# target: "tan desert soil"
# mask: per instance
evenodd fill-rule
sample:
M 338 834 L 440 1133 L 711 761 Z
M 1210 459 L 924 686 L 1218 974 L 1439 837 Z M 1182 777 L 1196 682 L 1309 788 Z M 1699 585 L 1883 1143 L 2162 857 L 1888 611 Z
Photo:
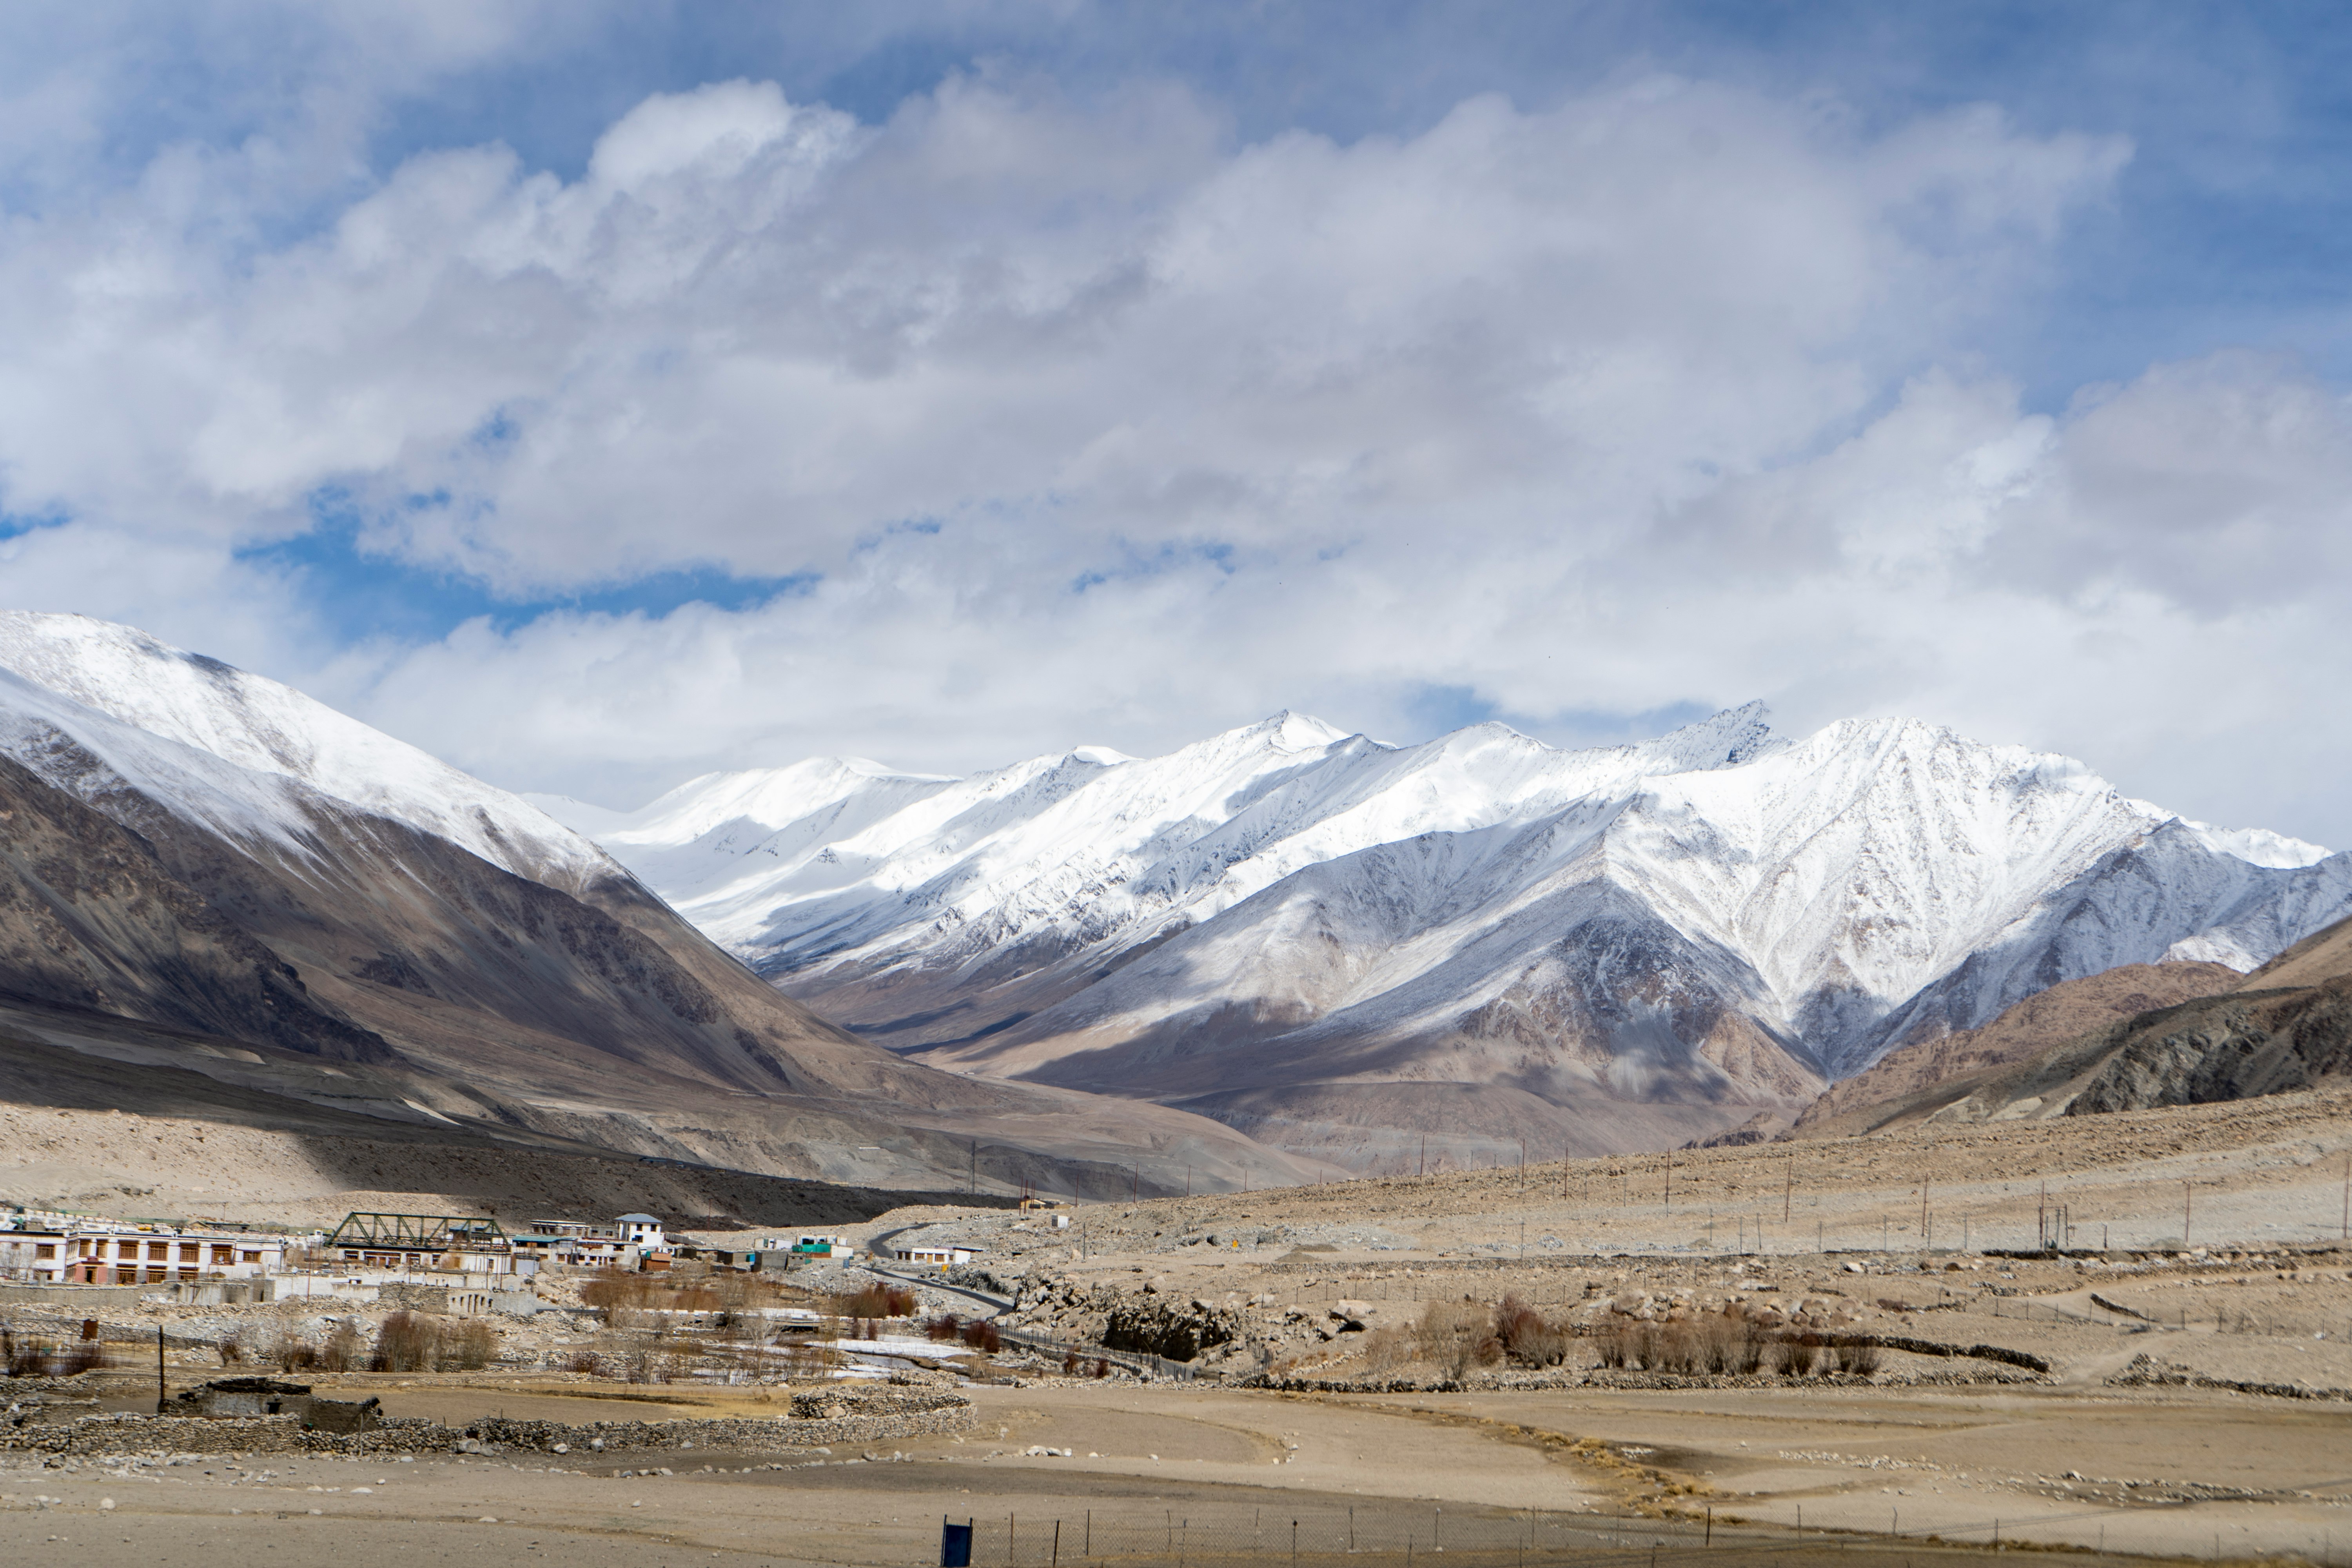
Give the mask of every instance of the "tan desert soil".
M 623 1155 L 609 1158 L 507 1148 L 479 1141 L 443 1145 L 424 1138 L 372 1141 L 121 1111 L 58 1110 L 0 1104 L 0 1202 L 141 1217 L 207 1217 L 305 1227 L 331 1226 L 353 1209 L 490 1214 L 512 1219 L 601 1216 L 648 1209 L 680 1217 L 734 1215 L 772 1227 L 837 1223 L 866 1217 L 904 1200 L 905 1194 L 748 1173 L 648 1164 Z
M 1076 1208 L 1073 1225 L 935 1203 L 875 1215 L 856 1230 L 962 1232 L 986 1249 L 978 1275 L 1022 1293 L 1022 1315 L 1050 1328 L 1043 1289 L 1057 1279 L 1225 1312 L 1303 1372 L 1358 1374 L 1368 1337 L 1334 1322 L 1338 1302 L 1375 1322 L 1516 1290 L 1551 1311 L 1611 1312 L 1615 1303 L 1820 1301 L 1853 1332 L 2011 1347 L 2045 1359 L 2052 1373 L 1895 1353 L 1872 1381 L 1296 1395 L 1204 1384 L 981 1385 L 982 1432 L 783 1470 L 725 1455 L 646 1477 L 625 1457 L 574 1466 L 528 1456 L 390 1467 L 302 1461 L 258 1482 L 185 1465 L 0 1470 L 0 1543 L 18 1553 L 90 1547 L 186 1563 L 341 1558 L 504 1562 L 560 1552 L 583 1562 L 913 1563 L 935 1549 L 940 1514 L 1040 1522 L 1188 1511 L 1188 1518 L 1426 1505 L 1467 1518 L 1524 1508 L 1621 1551 L 1714 1510 L 1720 1531 L 1760 1530 L 1799 1563 L 1791 1530 L 1917 1533 L 1987 1546 L 1996 1520 L 2004 1541 L 2238 1559 L 2352 1544 L 2352 1402 L 2116 1383 L 2142 1355 L 2212 1378 L 2326 1389 L 2352 1384 L 2352 1253 L 2340 1242 L 2352 1095 L 2306 1093 L 2219 1106 L 1620 1159 Z M 637 1389 L 521 1370 L 382 1388 L 388 1404 L 455 1421 L 499 1408 L 643 1411 L 608 1394 L 653 1393 L 666 1407 L 756 1411 L 761 1390 Z M 2030 1244 L 2044 1205 L 2068 1209 L 2080 1244 L 2112 1241 L 2114 1255 L 2051 1260 L 1986 1257 L 1984 1246 Z M 328 1208 L 348 1198 L 283 1149 L 282 1190 Z M 86 1158 L 125 1163 L 155 1130 L 98 1128 Z M 1247 1344 L 1202 1362 L 1235 1375 L 1256 1364 Z M 195 1323 L 203 1310 L 148 1307 L 138 1321 Z M 2194 1252 L 2147 1251 L 2182 1228 L 2184 1194 Z M 173 1352 L 174 1378 L 205 1375 L 200 1351 Z M 1567 1373 L 1584 1373 L 1598 1341 L 1583 1337 Z M 1937 1246 L 1920 1247 L 1923 1199 Z

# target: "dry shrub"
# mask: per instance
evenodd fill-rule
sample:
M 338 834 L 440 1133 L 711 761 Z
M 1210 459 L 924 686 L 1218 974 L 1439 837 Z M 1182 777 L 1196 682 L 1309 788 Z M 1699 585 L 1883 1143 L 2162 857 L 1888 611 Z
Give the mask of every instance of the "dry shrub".
M 355 1325 L 351 1321 L 339 1321 L 330 1330 L 324 1342 L 318 1348 L 315 1363 L 320 1371 L 338 1373 L 364 1369 L 368 1359 L 365 1344 Z
M 961 1338 L 963 1325 L 961 1319 L 951 1312 L 932 1317 L 923 1325 L 929 1339 L 940 1342 L 954 1342 Z
M 1707 1373 L 1719 1375 L 1747 1375 L 1758 1371 L 1763 1360 L 1765 1344 L 1762 1334 L 1744 1318 L 1727 1314 L 1704 1319 L 1696 1329 L 1697 1352 Z
M 604 1369 L 602 1359 L 593 1351 L 579 1350 L 572 1352 L 562 1364 L 564 1371 L 591 1375 L 604 1375 Z
M 280 1324 L 267 1351 L 266 1359 L 280 1370 L 289 1373 L 312 1368 L 318 1364 L 320 1348 L 289 1324 Z
M 1388 1373 L 1400 1363 L 1412 1359 L 1415 1348 L 1410 1333 L 1394 1327 L 1383 1327 L 1370 1331 L 1364 1337 L 1360 1350 L 1369 1370 L 1377 1373 Z
M 390 1313 L 379 1329 L 370 1370 L 396 1373 L 431 1372 L 437 1369 L 440 1351 L 440 1329 L 431 1319 L 405 1309 Z
M 1538 1367 L 1559 1364 L 1566 1360 L 1570 1335 L 1567 1328 L 1547 1321 L 1538 1310 L 1514 1295 L 1507 1295 L 1495 1310 L 1493 1334 L 1503 1351 L 1513 1359 Z
M 441 1364 L 446 1368 L 465 1371 L 480 1371 L 495 1358 L 499 1344 L 499 1333 L 488 1321 L 479 1319 L 467 1319 L 457 1323 L 445 1335 L 441 1354 Z
M 877 1283 L 866 1287 L 855 1294 L 835 1298 L 832 1309 L 835 1315 L 853 1318 L 879 1319 L 911 1316 L 917 1310 L 918 1302 L 914 1292 L 907 1289 Z
M 1854 1375 L 1869 1375 L 1879 1372 L 1883 1360 L 1881 1348 L 1874 1344 L 1847 1344 L 1836 1347 L 1833 1352 L 1837 1365 L 1841 1371 Z
M 1809 1337 L 1801 1335 L 1781 1340 L 1775 1344 L 1771 1369 L 1777 1373 L 1800 1377 L 1811 1374 L 1817 1358 L 1817 1346 Z
M 993 1355 L 1001 1352 L 1003 1345 L 1001 1334 L 993 1323 L 984 1320 L 974 1320 L 965 1326 L 961 1334 L 962 1342 L 967 1346 L 979 1351 L 983 1354 Z
M 241 1331 L 233 1327 L 216 1341 L 215 1349 L 224 1368 L 239 1365 L 243 1360 L 243 1349 Z
M 1110 1375 L 1111 1367 L 1107 1358 L 1097 1357 L 1095 1363 L 1092 1374 L 1096 1379 L 1105 1379 Z
M 650 1305 L 658 1289 L 646 1275 L 630 1272 L 601 1277 L 583 1282 L 578 1289 L 583 1305 L 610 1310 L 616 1308 L 637 1308 Z

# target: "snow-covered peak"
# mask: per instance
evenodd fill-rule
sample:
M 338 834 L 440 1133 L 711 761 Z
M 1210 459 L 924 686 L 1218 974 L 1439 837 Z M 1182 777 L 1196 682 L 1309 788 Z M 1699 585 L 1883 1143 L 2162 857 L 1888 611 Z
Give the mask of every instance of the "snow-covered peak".
M 1758 700 L 1679 728 L 1641 747 L 1648 756 L 1657 758 L 1659 772 L 1676 772 L 1738 766 L 1786 748 L 1789 742 L 1771 732 L 1768 705 Z
M 2261 828 L 2229 829 L 2181 818 L 2181 824 L 2210 847 L 2255 866 L 2274 868 L 2296 868 L 2312 866 L 2327 858 L 2332 852 L 2323 847 Z
M 64 734 L 158 802 L 233 837 L 268 837 L 291 846 L 302 838 L 306 795 L 328 797 L 438 836 L 520 876 L 568 885 L 611 871 L 613 862 L 592 843 L 538 808 L 278 682 L 173 647 L 135 629 L 79 616 L 0 611 L 0 668 L 15 678 L 0 687 L 0 705 L 15 721 L 1 745 L 27 762 L 40 728 Z M 225 766 L 189 764 L 191 754 Z
M 2082 762 L 1895 716 L 1842 721 L 1794 742 L 1773 735 L 1762 703 L 1747 703 L 1641 743 L 1557 750 L 1498 722 L 1472 725 L 1416 746 L 1389 746 L 1288 711 L 1141 760 L 1084 748 L 950 782 L 844 769 L 838 763 L 696 781 L 599 837 L 708 933 L 811 996 L 873 993 L 890 1019 L 947 1005 L 961 1029 L 1025 1007 L 1019 986 L 1058 996 L 1117 973 L 1123 1007 L 1164 976 L 1170 994 L 1135 1004 L 1138 1022 L 1185 1006 L 1263 1006 L 1420 1022 L 1439 1036 L 1509 991 L 1564 938 L 1543 911 L 1607 894 L 1738 969 L 1758 1026 L 1849 1067 L 1880 1037 L 1872 1032 L 1941 984 L 1968 989 L 1935 1005 L 1963 1019 L 2057 972 L 2154 959 L 2182 940 L 2259 953 L 2329 908 L 2352 870 L 2339 864 L 2301 891 L 2259 879 L 2266 868 L 2316 867 L 2323 852 L 2272 836 L 2197 829 L 2121 795 Z M 1251 922 L 1271 900 L 1333 935 L 1272 950 Z M 1204 959 L 1231 928 L 1233 963 Z M 947 975 L 989 976 L 969 995 Z M 889 987 L 917 984 L 923 1008 Z

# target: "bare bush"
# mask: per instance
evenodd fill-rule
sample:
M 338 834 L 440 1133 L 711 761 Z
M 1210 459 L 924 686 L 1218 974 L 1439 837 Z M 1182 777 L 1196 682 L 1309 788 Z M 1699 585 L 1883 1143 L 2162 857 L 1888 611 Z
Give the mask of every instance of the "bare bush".
M 438 1326 L 428 1317 L 403 1309 L 389 1315 L 379 1328 L 370 1370 L 397 1373 L 430 1372 L 437 1369 L 440 1349 Z
M 962 1343 L 985 1354 L 993 1355 L 1001 1352 L 1003 1345 L 1001 1334 L 993 1323 L 984 1320 L 974 1320 L 966 1325 L 961 1334 Z
M 242 1331 L 233 1327 L 218 1338 L 215 1347 L 222 1366 L 226 1368 L 241 1364 L 243 1360 Z
M 1880 1370 L 1883 1359 L 1881 1348 L 1871 1344 L 1851 1343 L 1836 1347 L 1834 1353 L 1839 1369 L 1848 1374 L 1865 1376 L 1874 1374 Z
M 1547 1321 L 1538 1310 L 1513 1295 L 1507 1295 L 1495 1310 L 1493 1333 L 1510 1358 L 1538 1367 L 1556 1365 L 1566 1360 L 1570 1335 L 1566 1326 Z
M 488 1321 L 478 1318 L 461 1321 L 444 1338 L 440 1362 L 445 1368 L 465 1371 L 477 1371 L 487 1367 L 496 1356 L 499 1345 L 499 1333 Z
M 319 1347 L 290 1324 L 280 1324 L 268 1349 L 266 1359 L 281 1371 L 291 1372 L 310 1369 L 318 1363 Z
M 1415 1348 L 1410 1333 L 1394 1327 L 1383 1327 L 1370 1331 L 1364 1336 L 1361 1352 L 1369 1370 L 1377 1373 L 1388 1373 L 1401 1362 L 1411 1359 Z
M 835 1297 L 832 1309 L 838 1316 L 876 1320 L 913 1315 L 919 1303 L 914 1292 L 904 1288 L 876 1283 L 852 1295 Z
M 364 1370 L 369 1359 L 364 1341 L 352 1321 L 346 1320 L 336 1321 L 316 1351 L 315 1364 L 319 1370 L 332 1373 Z

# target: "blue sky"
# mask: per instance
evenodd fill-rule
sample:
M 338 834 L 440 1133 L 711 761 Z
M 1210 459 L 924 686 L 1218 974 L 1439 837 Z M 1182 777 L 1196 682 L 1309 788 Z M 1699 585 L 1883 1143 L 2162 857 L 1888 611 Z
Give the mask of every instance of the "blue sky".
M 2321 723 L 2342 658 L 2352 178 L 2352 27 L 2323 5 L 517 5 L 31 8 L 0 71 L 0 280 L 14 353 L 0 364 L 1 557 L 7 603 L 110 616 L 286 678 L 499 782 L 628 804 L 692 772 L 844 751 L 950 770 L 1085 742 L 1146 752 L 1286 706 L 1399 741 L 1492 717 L 1562 743 L 1607 741 L 1760 695 L 1790 728 L 1885 710 L 2083 756 L 2126 788 L 2204 817 L 2352 839 L 2337 777 L 2352 742 Z

